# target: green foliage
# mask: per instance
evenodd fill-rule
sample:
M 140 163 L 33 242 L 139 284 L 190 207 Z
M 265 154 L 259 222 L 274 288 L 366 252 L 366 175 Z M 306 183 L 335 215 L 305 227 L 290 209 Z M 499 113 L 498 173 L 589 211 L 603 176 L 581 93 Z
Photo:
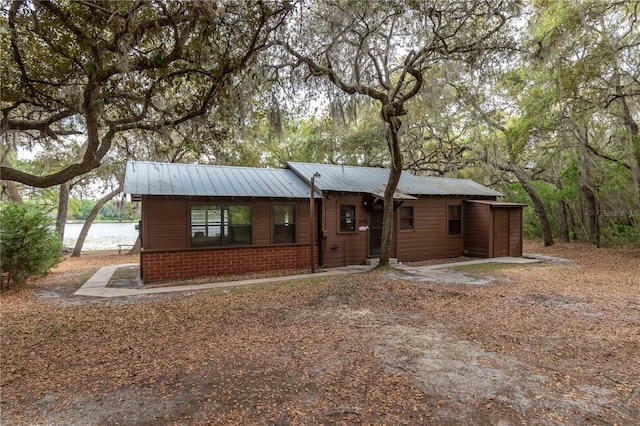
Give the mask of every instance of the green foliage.
M 625 246 L 640 247 L 640 211 L 618 212 L 609 212 L 608 210 L 606 214 L 613 216 L 618 215 L 618 220 L 611 224 L 605 226 L 601 229 L 602 235 L 601 245 L 606 246 Z
M 103 206 L 97 217 L 97 221 L 135 221 L 139 219 L 135 204 L 130 202 L 126 202 L 121 207 L 119 202 L 115 201 L 110 201 Z M 96 200 L 74 198 L 69 199 L 67 214 L 67 219 L 82 221 L 86 220 L 96 203 Z
M 29 277 L 46 273 L 52 267 L 59 262 L 62 244 L 55 232 L 52 219 L 40 209 L 32 206 L 25 206 L 14 204 L 3 204 L 0 208 L 0 246 L 2 275 L 7 287 L 9 283 L 22 284 Z M 4 277 L 6 273 L 6 282 Z
M 95 201 L 87 199 L 70 198 L 67 213 L 68 219 L 75 220 L 85 220 L 88 216 L 92 209 L 95 204 Z

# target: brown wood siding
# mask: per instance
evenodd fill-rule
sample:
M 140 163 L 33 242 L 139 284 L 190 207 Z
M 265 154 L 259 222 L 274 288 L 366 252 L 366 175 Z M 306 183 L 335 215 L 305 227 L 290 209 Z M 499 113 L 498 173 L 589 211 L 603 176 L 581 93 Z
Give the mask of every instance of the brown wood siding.
M 448 205 L 462 205 L 463 198 L 452 197 L 423 196 L 414 201 L 406 201 L 402 206 L 414 206 L 414 229 L 410 231 L 397 231 L 397 252 L 398 261 L 403 262 L 439 258 L 454 257 L 462 255 L 463 245 L 463 236 L 447 236 L 448 223 L 447 210 Z
M 310 227 L 309 200 L 303 201 L 296 201 L 296 242 L 300 244 L 310 244 Z M 317 242 L 317 235 L 316 237 L 316 244 Z M 316 205 L 317 203 L 320 201 L 316 201 Z M 274 202 L 273 204 L 279 204 Z
M 183 249 L 188 247 L 188 224 L 186 199 L 175 197 L 153 196 L 143 196 L 143 247 L 145 250 L 172 249 Z
M 190 248 L 190 205 L 247 205 L 252 207 L 252 245 L 256 246 L 271 245 L 273 230 L 273 204 L 294 204 L 296 208 L 296 244 L 306 244 L 310 243 L 309 216 L 309 202 L 305 200 L 288 200 L 256 199 L 236 197 L 231 198 L 201 197 L 187 197 L 143 196 L 143 250 L 177 250 Z
M 359 226 L 367 225 L 368 216 L 363 204 L 363 196 L 359 194 L 343 194 L 333 193 L 325 197 L 323 204 L 323 216 L 322 220 L 324 243 L 323 249 L 324 253 L 324 266 L 331 267 L 359 264 L 363 264 L 367 257 L 368 249 L 368 239 L 367 232 L 358 230 Z M 340 205 L 354 205 L 356 209 L 356 232 L 343 233 L 339 231 L 339 223 Z
M 509 210 L 509 256 L 518 257 L 522 257 L 522 208 L 518 207 L 510 207 Z
M 463 208 L 463 232 L 464 236 L 463 251 L 465 255 L 489 257 L 489 226 L 492 216 L 490 206 L 485 204 L 469 203 L 464 203 Z
M 253 245 L 267 245 L 271 244 L 272 225 L 271 224 L 272 208 L 270 203 L 266 202 L 257 201 L 253 200 L 250 204 L 252 208 L 252 225 L 253 239 L 252 241 Z

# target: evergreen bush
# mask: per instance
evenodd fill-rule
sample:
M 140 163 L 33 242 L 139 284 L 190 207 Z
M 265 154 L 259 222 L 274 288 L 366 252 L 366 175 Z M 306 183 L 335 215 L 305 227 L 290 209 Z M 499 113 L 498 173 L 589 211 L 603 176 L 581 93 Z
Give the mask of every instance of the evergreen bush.
M 1 286 L 5 289 L 10 283 L 23 284 L 29 277 L 43 274 L 60 261 L 62 243 L 55 233 L 53 220 L 37 206 L 27 206 L 3 203 L 0 207 L 0 253 L 2 277 Z

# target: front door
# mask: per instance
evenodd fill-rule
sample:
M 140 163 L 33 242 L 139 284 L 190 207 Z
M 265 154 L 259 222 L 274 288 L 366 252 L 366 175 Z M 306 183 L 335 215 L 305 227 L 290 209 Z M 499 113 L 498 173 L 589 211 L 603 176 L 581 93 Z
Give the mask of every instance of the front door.
M 370 256 L 379 256 L 381 247 L 382 237 L 383 216 L 383 212 L 382 205 L 373 205 L 374 209 L 369 212 L 370 240 Z
M 507 208 L 499 208 L 494 210 L 494 257 L 501 257 L 508 256 L 509 250 L 509 213 Z

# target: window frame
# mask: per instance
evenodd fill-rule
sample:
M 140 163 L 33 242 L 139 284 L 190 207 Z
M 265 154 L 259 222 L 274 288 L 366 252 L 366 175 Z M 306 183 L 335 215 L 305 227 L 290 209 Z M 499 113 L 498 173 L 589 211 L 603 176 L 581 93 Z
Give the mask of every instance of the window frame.
M 272 212 L 271 225 L 272 223 L 272 230 L 271 243 L 274 245 L 292 244 L 296 244 L 297 240 L 296 217 L 296 203 L 274 203 L 271 210 Z M 276 207 L 291 207 L 293 210 L 293 221 L 289 221 L 285 226 L 292 226 L 293 230 L 292 238 L 293 236 L 293 241 L 283 242 L 275 242 L 276 232 L 276 226 L 280 225 L 281 226 L 285 224 L 277 224 L 275 211 Z
M 338 211 L 338 219 L 337 234 L 344 234 L 355 233 L 358 231 L 357 226 L 357 206 L 354 202 L 354 204 L 343 203 L 345 204 L 339 204 Z M 343 229 L 343 208 L 352 208 L 353 214 L 352 222 L 353 224 L 353 229 Z M 345 224 L 346 222 L 346 216 L 345 218 Z
M 447 237 L 457 238 L 462 237 L 463 233 L 463 220 L 462 203 L 447 203 L 446 212 L 446 233 Z M 452 233 L 451 230 L 452 223 L 458 223 L 459 231 L 456 233 Z M 459 217 L 452 217 L 451 214 L 452 208 L 457 208 L 459 213 Z
M 398 208 L 398 229 L 403 232 L 408 232 L 415 231 L 415 209 L 413 205 L 409 205 L 405 206 L 403 205 Z M 411 209 L 411 215 L 407 217 L 403 217 L 402 213 L 403 209 Z M 403 228 L 403 219 L 410 219 L 410 227 L 406 228 Z
M 194 248 L 208 248 L 249 246 L 253 245 L 253 206 L 250 204 L 241 204 L 213 203 L 193 203 L 189 205 L 189 210 L 188 214 L 189 220 L 188 233 L 189 247 Z M 220 231 L 219 238 L 219 244 L 194 244 L 195 233 L 194 232 L 194 227 L 204 227 L 204 238 L 213 238 L 208 235 L 209 227 L 219 227 Z M 243 207 L 249 209 L 249 224 L 230 224 L 229 219 L 230 215 L 229 210 L 237 207 Z M 249 243 L 229 243 L 228 236 L 231 235 L 230 229 L 236 228 L 248 228 Z M 205 209 L 205 223 L 193 224 L 193 214 L 194 208 Z M 210 210 L 219 212 L 219 222 L 209 222 L 208 215 Z

